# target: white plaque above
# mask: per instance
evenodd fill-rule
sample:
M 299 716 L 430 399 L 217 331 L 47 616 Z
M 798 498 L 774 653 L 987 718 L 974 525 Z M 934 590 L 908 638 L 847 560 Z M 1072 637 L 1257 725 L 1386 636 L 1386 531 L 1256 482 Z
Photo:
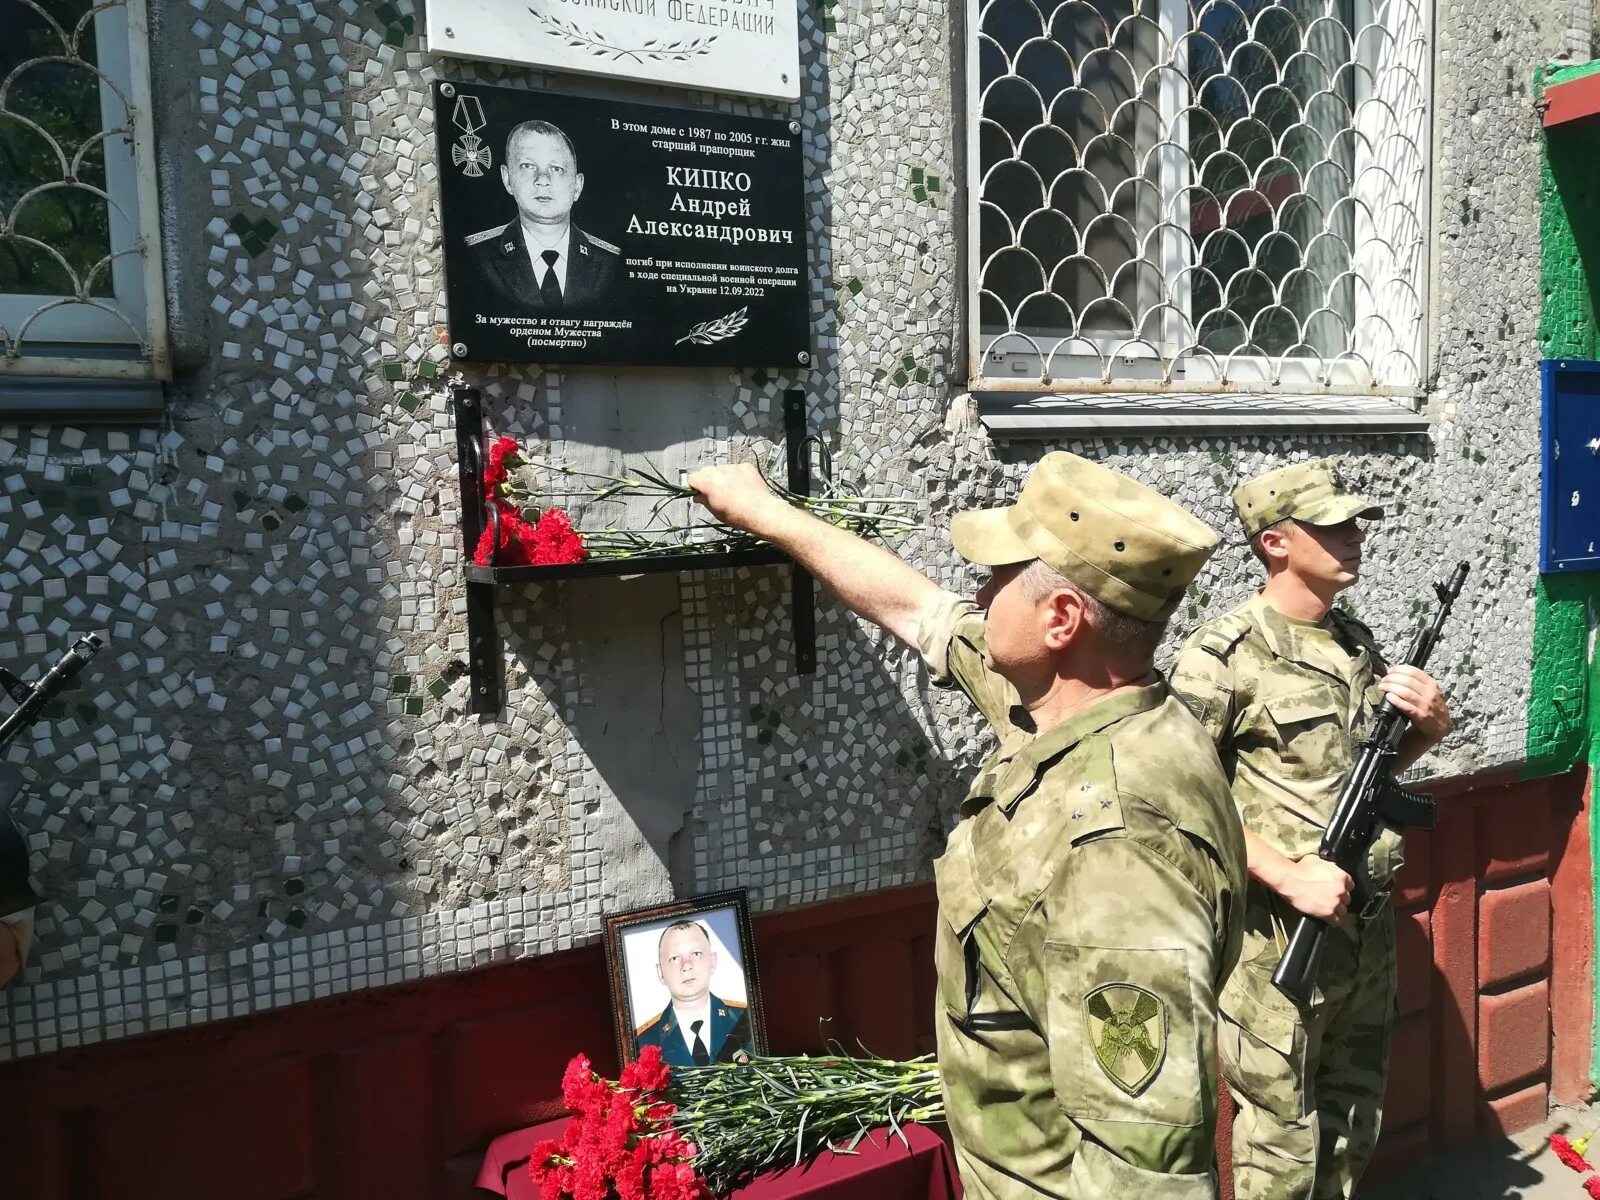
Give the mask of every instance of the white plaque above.
M 791 100 L 799 98 L 798 7 L 796 0 L 429 0 L 425 12 L 429 47 L 437 53 L 595 75 L 654 81 L 666 84 Z

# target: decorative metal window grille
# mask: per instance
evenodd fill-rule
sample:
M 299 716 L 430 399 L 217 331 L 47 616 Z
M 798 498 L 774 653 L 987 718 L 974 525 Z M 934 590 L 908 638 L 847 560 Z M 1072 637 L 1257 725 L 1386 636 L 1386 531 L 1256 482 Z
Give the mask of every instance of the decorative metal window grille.
M 1428 13 L 1419 0 L 971 0 L 975 45 L 971 60 L 969 270 L 973 289 L 971 377 L 979 390 L 1418 394 L 1423 379 L 1428 117 Z
M 165 378 L 168 371 L 157 213 L 145 0 L 0 0 L 0 231 L 0 374 L 138 379 Z

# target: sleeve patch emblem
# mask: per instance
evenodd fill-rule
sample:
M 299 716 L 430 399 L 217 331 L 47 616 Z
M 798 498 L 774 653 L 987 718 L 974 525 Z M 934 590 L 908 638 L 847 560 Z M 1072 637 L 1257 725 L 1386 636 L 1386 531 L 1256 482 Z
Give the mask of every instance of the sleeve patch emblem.
M 1158 1074 L 1167 1052 L 1168 1013 L 1165 1003 L 1150 991 L 1129 983 L 1109 983 L 1094 989 L 1084 999 L 1089 1044 L 1100 1067 L 1116 1086 L 1131 1097 L 1140 1095 Z

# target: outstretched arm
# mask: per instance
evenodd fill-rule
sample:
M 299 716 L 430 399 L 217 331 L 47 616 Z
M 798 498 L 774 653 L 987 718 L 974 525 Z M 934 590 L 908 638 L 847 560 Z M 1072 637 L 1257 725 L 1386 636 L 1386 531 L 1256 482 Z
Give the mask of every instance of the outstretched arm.
M 909 646 L 916 647 L 918 622 L 940 594 L 939 586 L 891 552 L 802 511 L 772 493 L 755 467 L 745 464 L 705 468 L 690 475 L 686 481 L 701 503 L 723 523 L 746 531 L 782 549 L 834 593 L 847 608 L 884 629 Z

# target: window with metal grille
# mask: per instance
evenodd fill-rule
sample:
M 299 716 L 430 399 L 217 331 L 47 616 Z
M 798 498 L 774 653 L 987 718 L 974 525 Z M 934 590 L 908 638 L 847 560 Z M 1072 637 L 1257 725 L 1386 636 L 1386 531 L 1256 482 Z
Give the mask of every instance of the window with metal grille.
M 0 375 L 136 380 L 165 378 L 167 366 L 148 64 L 145 0 L 0 0 L 0 195 Z
M 1202 393 L 1415 398 L 1423 385 L 1428 103 L 1428 15 L 1419 0 L 972 0 L 969 242 L 971 379 L 979 392 Z

